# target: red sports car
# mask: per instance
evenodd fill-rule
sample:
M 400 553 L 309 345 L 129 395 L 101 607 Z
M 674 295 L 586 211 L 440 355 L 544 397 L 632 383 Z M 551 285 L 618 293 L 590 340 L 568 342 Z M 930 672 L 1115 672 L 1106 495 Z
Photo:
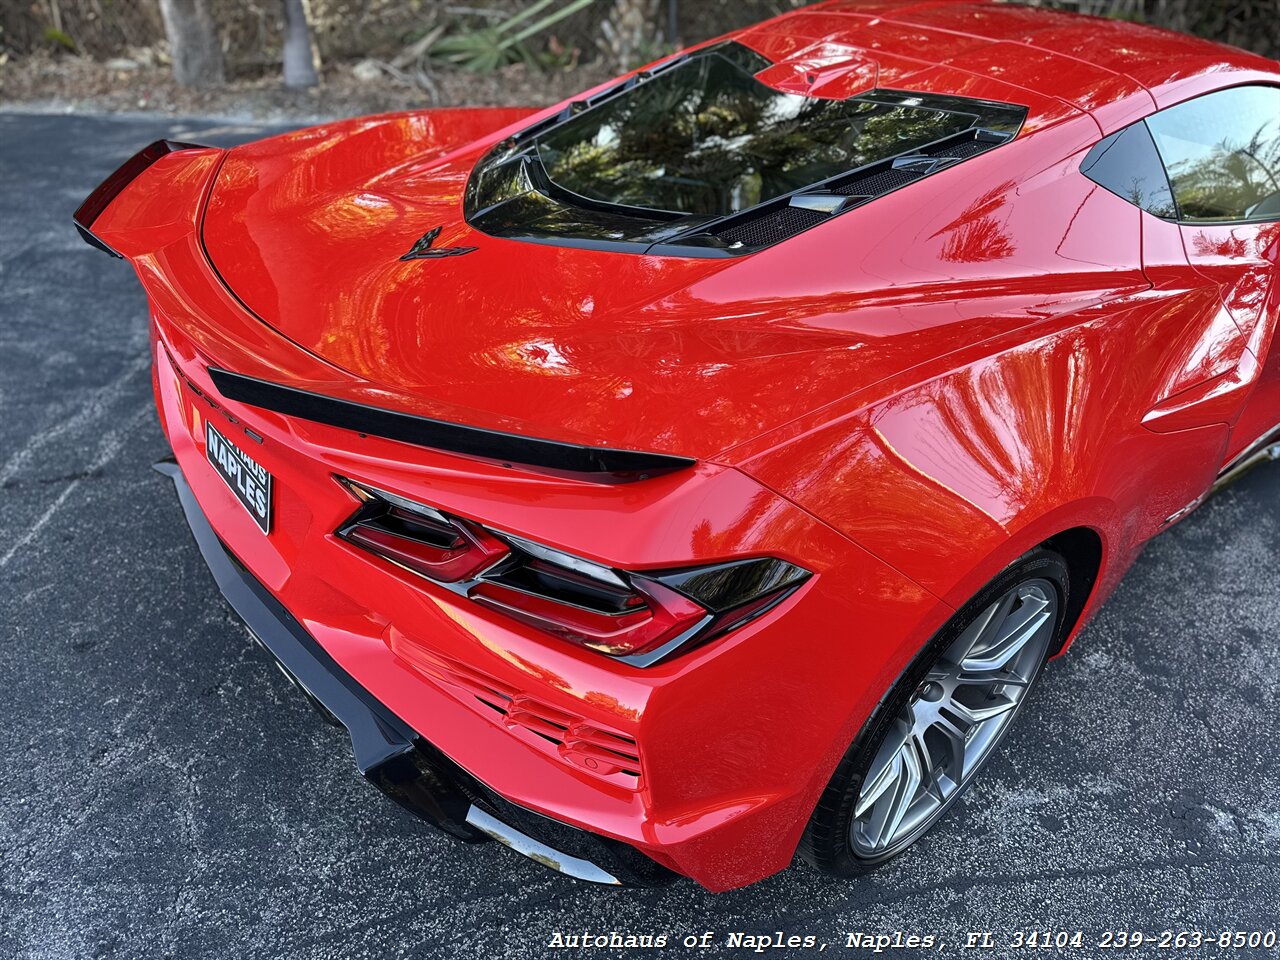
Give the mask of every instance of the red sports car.
M 999 4 L 830 0 L 670 57 L 548 110 L 430 110 L 329 123 L 228 150 L 159 141 L 130 159 L 86 200 L 75 221 L 88 242 L 132 262 L 150 299 L 156 403 L 176 460 L 164 465 L 221 591 L 324 715 L 348 728 L 359 770 L 399 802 L 467 842 L 494 837 L 560 871 L 606 883 L 657 884 L 682 874 L 715 891 L 746 885 L 803 858 L 832 874 L 853 874 L 904 851 L 944 814 L 991 756 L 1050 658 L 1063 651 L 1151 538 L 1191 512 L 1223 478 L 1271 454 L 1280 418 L 1280 63 L 1153 28 Z

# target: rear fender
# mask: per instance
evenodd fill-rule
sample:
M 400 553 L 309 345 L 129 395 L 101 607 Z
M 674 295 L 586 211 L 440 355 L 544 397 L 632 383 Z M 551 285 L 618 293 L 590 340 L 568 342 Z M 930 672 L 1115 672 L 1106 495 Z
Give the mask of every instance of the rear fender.
M 1142 296 L 1046 323 L 1034 338 L 916 385 L 741 464 L 745 472 L 823 520 L 951 606 L 958 607 L 1023 552 L 1072 528 L 1094 530 L 1102 544 L 1102 568 L 1081 624 L 1123 574 L 1145 542 L 1185 514 L 1210 488 L 1224 458 L 1229 428 L 1220 423 L 1156 434 L 1141 422 L 1160 388 L 1170 346 L 1195 318 L 1167 309 L 1163 298 Z

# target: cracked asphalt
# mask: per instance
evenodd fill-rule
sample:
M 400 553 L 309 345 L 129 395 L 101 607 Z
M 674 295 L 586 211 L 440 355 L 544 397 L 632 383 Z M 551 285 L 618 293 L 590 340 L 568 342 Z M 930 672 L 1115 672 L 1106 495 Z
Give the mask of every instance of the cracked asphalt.
M 801 864 L 750 889 L 713 897 L 688 882 L 660 891 L 602 891 L 548 873 L 495 844 L 465 848 L 411 819 L 355 775 L 344 734 L 322 724 L 258 649 L 219 596 L 184 525 L 169 482 L 149 469 L 167 450 L 151 409 L 144 297 L 129 268 L 83 245 L 71 227 L 70 212 L 98 180 L 138 147 L 160 137 L 227 143 L 260 135 L 262 128 L 225 122 L 0 113 L 0 884 L 0 958 L 168 957 L 538 957 L 556 932 L 665 934 L 675 955 L 684 936 L 712 930 L 719 945 L 731 931 L 813 934 L 839 954 L 849 932 L 936 934 L 955 956 L 969 931 L 992 930 L 1001 943 L 1019 929 L 1085 931 L 1085 945 L 1070 956 L 1109 956 L 1095 945 L 1105 930 L 1280 930 L 1280 669 L 1280 464 L 1259 469 L 1151 545 L 1116 596 L 1063 660 L 1054 663 L 1003 750 L 968 797 L 915 851 L 855 883 L 826 879 Z M 746 955 L 720 946 L 700 953 Z

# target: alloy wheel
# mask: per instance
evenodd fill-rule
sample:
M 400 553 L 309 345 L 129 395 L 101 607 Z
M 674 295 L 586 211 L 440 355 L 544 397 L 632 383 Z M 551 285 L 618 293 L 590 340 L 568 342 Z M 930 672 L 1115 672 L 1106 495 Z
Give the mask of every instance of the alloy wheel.
M 984 609 L 938 657 L 894 720 L 862 780 L 848 835 L 853 854 L 861 860 L 883 860 L 906 848 L 933 825 L 990 756 L 1008 729 L 1045 659 L 1058 622 L 1059 592 L 1052 582 L 1032 578 L 1016 585 Z

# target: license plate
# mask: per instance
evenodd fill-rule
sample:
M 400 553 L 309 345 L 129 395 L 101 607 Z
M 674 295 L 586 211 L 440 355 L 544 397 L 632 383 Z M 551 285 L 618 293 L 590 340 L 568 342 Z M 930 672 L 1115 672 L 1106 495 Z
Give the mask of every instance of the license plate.
M 272 478 L 268 471 L 227 439 L 206 419 L 206 453 L 209 461 L 264 533 L 270 531 L 272 500 Z

